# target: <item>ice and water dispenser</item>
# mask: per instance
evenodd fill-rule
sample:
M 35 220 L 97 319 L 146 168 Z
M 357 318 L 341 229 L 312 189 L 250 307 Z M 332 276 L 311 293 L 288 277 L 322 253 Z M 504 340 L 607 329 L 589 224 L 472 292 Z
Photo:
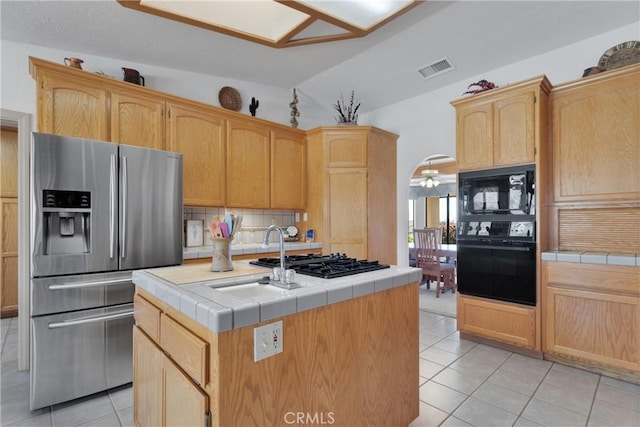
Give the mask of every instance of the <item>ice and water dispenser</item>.
M 43 207 L 42 211 L 43 219 L 43 255 L 70 254 L 90 253 L 91 227 L 91 192 L 84 191 L 43 190 Z

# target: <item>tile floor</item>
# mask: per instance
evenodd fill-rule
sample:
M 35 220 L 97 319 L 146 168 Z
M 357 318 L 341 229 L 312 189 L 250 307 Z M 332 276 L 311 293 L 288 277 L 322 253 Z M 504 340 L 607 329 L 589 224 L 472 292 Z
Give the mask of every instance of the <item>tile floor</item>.
M 547 361 L 534 359 L 458 338 L 455 318 L 420 311 L 420 416 L 409 427 L 436 426 L 476 426 L 480 427 L 509 426 L 525 427 L 548 426 L 566 427 L 591 426 L 640 427 L 640 386 Z M 27 372 L 17 372 L 17 318 L 1 319 L 2 370 L 0 400 L 0 423 L 1 427 L 18 426 L 48 426 L 61 427 L 84 426 L 108 427 L 133 426 L 132 388 L 128 386 L 32 412 L 28 410 L 29 380 Z

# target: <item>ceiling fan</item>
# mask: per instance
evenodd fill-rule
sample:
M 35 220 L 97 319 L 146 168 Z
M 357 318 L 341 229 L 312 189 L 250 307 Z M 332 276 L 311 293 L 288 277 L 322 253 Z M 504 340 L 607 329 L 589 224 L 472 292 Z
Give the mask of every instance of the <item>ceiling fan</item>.
M 423 178 L 420 184 L 423 187 L 431 188 L 436 187 L 441 183 L 436 179 L 438 176 L 438 170 L 434 169 L 431 169 L 431 162 L 429 162 L 428 169 L 422 170 L 421 175 Z

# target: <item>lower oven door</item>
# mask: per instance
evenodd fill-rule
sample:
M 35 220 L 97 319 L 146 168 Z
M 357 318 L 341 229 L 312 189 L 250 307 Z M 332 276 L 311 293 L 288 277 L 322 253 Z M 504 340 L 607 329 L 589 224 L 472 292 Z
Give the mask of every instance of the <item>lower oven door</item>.
M 35 409 L 59 403 L 105 390 L 132 381 L 132 346 L 133 304 L 122 304 L 109 307 L 36 317 L 32 317 L 31 324 L 30 409 Z
M 457 241 L 457 271 L 458 289 L 461 294 L 477 296 L 536 306 L 536 254 L 535 243 L 529 242 L 511 242 L 489 243 L 465 242 Z

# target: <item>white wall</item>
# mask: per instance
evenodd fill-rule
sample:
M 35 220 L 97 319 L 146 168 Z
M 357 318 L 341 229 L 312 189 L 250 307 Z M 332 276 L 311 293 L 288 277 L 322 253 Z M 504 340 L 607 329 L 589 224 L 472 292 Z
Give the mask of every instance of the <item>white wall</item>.
M 408 205 L 408 190 L 410 177 L 422 159 L 435 154 L 444 154 L 455 158 L 455 109 L 450 105 L 450 101 L 460 98 L 470 83 L 485 79 L 502 86 L 540 75 L 545 74 L 553 85 L 581 78 L 583 70 L 597 64 L 601 55 L 610 48 L 622 42 L 640 39 L 640 21 L 632 25 L 626 26 L 544 54 L 507 66 L 495 69 L 474 77 L 381 109 L 360 116 L 359 124 L 368 124 L 376 126 L 399 135 L 397 160 L 398 258 L 398 265 L 407 265 L 408 259 L 407 237 Z
M 241 95 L 243 105 L 240 112 L 250 116 L 249 107 L 252 96 L 260 102 L 256 117 L 290 126 L 290 104 L 293 96 L 290 90 L 247 82 L 182 71 L 92 55 L 81 52 L 71 52 L 39 46 L 23 44 L 2 40 L 0 47 L 1 79 L 0 104 L 4 108 L 29 113 L 35 116 L 36 105 L 35 82 L 29 73 L 29 56 L 35 57 L 62 64 L 65 57 L 78 57 L 84 60 L 83 69 L 89 72 L 100 71 L 119 80 L 123 78 L 122 67 L 137 69 L 145 78 L 146 86 L 159 91 L 219 107 L 218 92 L 223 86 L 235 87 Z M 308 129 L 324 124 L 334 124 L 318 122 L 320 115 L 314 112 L 314 102 L 298 90 L 299 129 Z

